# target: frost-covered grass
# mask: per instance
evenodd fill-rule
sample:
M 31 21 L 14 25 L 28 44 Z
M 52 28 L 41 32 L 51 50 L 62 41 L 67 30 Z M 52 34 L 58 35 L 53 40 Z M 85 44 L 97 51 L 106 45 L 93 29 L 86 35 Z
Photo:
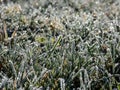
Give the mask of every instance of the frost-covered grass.
M 3 28 L 8 31 L 12 31 L 16 30 L 14 37 L 8 37 L 3 41 L 0 42 L 0 89 L 5 90 L 73 90 L 77 89 L 82 90 L 114 90 L 112 89 L 120 90 L 120 7 L 119 9 L 120 4 L 119 0 L 57 0 L 30 0 L 27 2 L 23 0 L 13 1 L 16 3 L 12 3 L 12 0 L 8 3 L 0 5 L 0 27 L 3 31 Z M 7 28 L 4 28 L 6 24 Z

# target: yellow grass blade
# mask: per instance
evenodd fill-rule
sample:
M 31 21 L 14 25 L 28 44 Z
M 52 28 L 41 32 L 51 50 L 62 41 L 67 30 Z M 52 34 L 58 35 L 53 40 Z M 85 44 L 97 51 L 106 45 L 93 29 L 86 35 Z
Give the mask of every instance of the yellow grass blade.
M 4 29 L 5 39 L 8 39 L 8 36 L 6 28 L 6 23 L 4 21 Z

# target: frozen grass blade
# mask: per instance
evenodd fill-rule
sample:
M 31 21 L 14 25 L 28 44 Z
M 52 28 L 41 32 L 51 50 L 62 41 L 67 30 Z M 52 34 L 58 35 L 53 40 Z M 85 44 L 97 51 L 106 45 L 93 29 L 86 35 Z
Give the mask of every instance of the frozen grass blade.
M 14 77 L 14 79 L 17 79 L 17 73 L 13 63 L 11 60 L 9 60 L 10 66 L 12 70 Z
M 60 82 L 60 84 L 61 90 L 65 90 L 65 80 L 63 78 L 59 78 Z

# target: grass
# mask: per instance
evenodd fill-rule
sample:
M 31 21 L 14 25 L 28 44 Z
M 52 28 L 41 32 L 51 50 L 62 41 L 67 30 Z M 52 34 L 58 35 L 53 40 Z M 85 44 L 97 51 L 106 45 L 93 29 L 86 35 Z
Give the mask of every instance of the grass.
M 117 0 L 101 1 L 97 0 L 82 2 L 82 0 L 76 0 L 76 3 L 72 0 L 60 0 L 51 1 L 53 0 L 46 1 L 40 0 L 30 0 L 27 2 L 22 0 L 14 1 L 14 3 L 11 1 L 7 3 L 2 3 L 0 6 L 0 27 L 5 30 L 14 32 L 14 37 L 8 37 L 3 41 L 0 42 L 0 89 L 5 90 L 58 90 L 77 90 L 75 89 L 84 90 L 119 90 L 120 88 L 120 33 L 119 18 L 120 14 L 119 9 L 119 1 Z

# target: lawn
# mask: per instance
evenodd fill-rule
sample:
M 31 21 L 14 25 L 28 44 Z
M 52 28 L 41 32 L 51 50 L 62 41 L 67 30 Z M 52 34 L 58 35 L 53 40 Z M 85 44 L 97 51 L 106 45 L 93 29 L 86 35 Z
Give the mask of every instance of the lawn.
M 1 0 L 0 3 L 0 90 L 120 90 L 120 0 L 27 0 Z

